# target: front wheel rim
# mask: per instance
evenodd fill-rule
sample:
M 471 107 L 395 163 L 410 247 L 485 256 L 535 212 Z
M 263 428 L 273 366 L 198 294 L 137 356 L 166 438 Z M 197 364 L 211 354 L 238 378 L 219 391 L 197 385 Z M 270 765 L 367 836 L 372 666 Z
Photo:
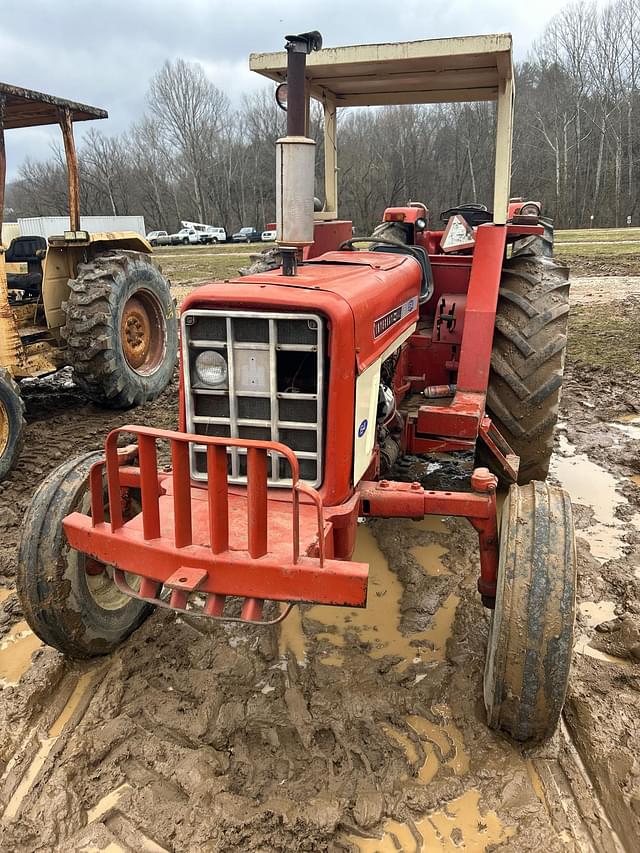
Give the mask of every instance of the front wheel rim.
M 113 612 L 124 608 L 130 603 L 131 597 L 120 591 L 113 578 L 113 567 L 84 556 L 84 564 L 86 585 L 89 594 L 97 606 L 104 610 Z M 133 590 L 138 591 L 141 580 L 139 576 L 125 573 L 128 584 Z
M 140 290 L 133 294 L 125 303 L 121 323 L 121 341 L 124 357 L 131 370 L 142 376 L 147 376 L 156 372 L 162 364 L 166 350 L 166 324 L 162 307 L 155 294 L 147 290 Z

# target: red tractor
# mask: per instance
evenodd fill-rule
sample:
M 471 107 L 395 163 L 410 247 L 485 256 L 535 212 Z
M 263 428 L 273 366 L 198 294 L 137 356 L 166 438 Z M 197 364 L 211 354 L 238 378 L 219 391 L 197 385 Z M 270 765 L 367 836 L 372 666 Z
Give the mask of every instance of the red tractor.
M 571 659 L 574 615 L 575 555 L 571 504 L 565 492 L 546 483 L 563 374 L 568 308 L 568 273 L 541 251 L 544 228 L 531 213 L 525 222 L 508 222 L 513 83 L 510 35 L 499 35 L 322 50 L 318 32 L 287 37 L 286 52 L 251 56 L 251 68 L 279 83 L 287 81 L 287 136 L 277 142 L 278 265 L 271 270 L 197 288 L 182 305 L 180 422 L 178 432 L 128 425 L 109 434 L 105 449 L 66 462 L 40 486 L 25 520 L 17 583 L 26 619 L 41 639 L 73 657 L 111 653 L 157 606 L 212 618 L 273 625 L 298 602 L 366 607 L 368 566 L 351 561 L 358 517 L 460 516 L 468 519 L 479 535 L 479 593 L 492 612 L 484 686 L 488 723 L 520 740 L 540 740 L 555 730 L 564 700 Z M 462 101 L 497 100 L 497 139 L 493 215 L 472 205 L 449 211 L 445 230 L 431 230 L 424 204 L 387 209 L 382 222 L 365 241 L 352 237 L 352 223 L 337 219 L 336 162 L 336 108 L 342 106 Z M 323 102 L 325 119 L 325 210 L 314 213 L 314 143 L 307 135 L 309 96 Z M 497 482 L 510 484 L 498 530 Z M 158 450 L 168 447 L 172 464 L 159 466 Z

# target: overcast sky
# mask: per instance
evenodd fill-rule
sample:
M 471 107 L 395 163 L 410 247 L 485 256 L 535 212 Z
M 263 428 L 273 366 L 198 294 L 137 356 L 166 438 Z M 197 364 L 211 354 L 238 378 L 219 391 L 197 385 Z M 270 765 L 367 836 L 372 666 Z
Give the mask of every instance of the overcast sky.
M 144 111 L 148 81 L 166 59 L 181 58 L 201 62 L 211 80 L 237 104 L 242 93 L 266 85 L 263 79 L 248 70 L 248 53 L 283 49 L 283 34 L 320 29 L 326 46 L 393 41 L 511 31 L 516 58 L 523 58 L 549 18 L 564 5 L 564 0 L 538 0 L 534 3 L 510 0 L 404 0 L 400 4 L 373 0 L 183 0 L 1 0 L 2 24 L 0 31 L 0 80 L 108 109 L 109 119 L 97 125 L 107 133 L 121 133 Z M 14 176 L 25 157 L 47 158 L 51 139 L 59 138 L 54 129 L 36 128 L 6 132 L 8 177 Z M 75 126 L 79 138 L 85 124 Z

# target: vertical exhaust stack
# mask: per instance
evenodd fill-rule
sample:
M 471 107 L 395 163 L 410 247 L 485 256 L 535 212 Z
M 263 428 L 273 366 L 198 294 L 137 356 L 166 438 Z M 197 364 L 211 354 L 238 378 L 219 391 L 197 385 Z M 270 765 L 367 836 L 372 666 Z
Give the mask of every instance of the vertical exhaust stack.
M 276 141 L 276 206 L 277 240 L 283 255 L 283 275 L 295 275 L 297 250 L 312 243 L 314 226 L 315 142 L 305 135 L 306 125 L 305 71 L 307 54 L 322 47 L 322 37 L 318 31 L 286 36 L 287 64 L 287 136 Z

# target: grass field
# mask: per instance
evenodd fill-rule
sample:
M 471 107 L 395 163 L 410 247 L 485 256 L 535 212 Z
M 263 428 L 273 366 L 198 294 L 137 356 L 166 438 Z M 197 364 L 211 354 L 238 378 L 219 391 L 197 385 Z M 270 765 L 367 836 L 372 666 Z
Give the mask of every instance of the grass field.
M 555 232 L 556 257 L 570 267 L 573 275 L 640 275 L 640 228 L 602 229 L 560 230 Z M 168 278 L 181 290 L 194 284 L 209 280 L 223 280 L 237 275 L 239 269 L 250 264 L 250 255 L 264 251 L 275 244 L 269 243 L 223 244 L 208 246 L 179 246 L 159 247 L 154 252 Z
M 626 228 L 622 229 L 591 229 L 569 230 L 555 230 L 555 238 L 557 243 L 578 242 L 596 242 L 600 243 L 605 242 L 640 242 L 640 228 Z
M 255 243 L 253 244 L 226 244 L 211 246 L 181 246 L 159 247 L 153 251 L 165 274 L 174 284 L 183 285 L 209 279 L 225 279 L 235 276 L 240 268 L 248 265 L 252 253 L 261 252 L 273 244 Z

